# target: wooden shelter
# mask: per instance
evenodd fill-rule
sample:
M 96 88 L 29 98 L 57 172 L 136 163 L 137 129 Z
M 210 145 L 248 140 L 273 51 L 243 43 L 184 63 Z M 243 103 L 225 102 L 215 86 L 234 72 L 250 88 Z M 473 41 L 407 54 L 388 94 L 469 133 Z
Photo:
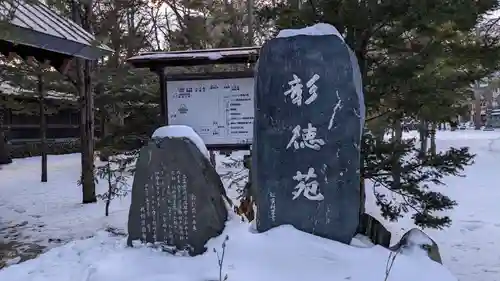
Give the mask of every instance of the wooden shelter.
M 37 0 L 1 0 L 0 5 L 0 53 L 9 57 L 18 56 L 25 60 L 35 59 L 42 64 L 51 65 L 63 74 L 67 71 L 67 67 L 72 59 L 79 58 L 88 61 L 93 61 L 114 51 L 110 48 L 97 42 L 94 36 L 73 21 L 61 16 L 42 3 Z M 82 114 L 86 119 L 81 121 L 80 127 L 86 131 L 92 131 L 92 113 L 93 98 L 92 94 L 80 92 L 80 97 L 83 104 L 81 110 Z M 42 142 L 46 139 L 44 128 L 46 124 L 43 83 L 40 77 L 38 91 L 40 95 L 40 127 Z M 87 149 L 82 151 L 82 171 L 93 170 L 93 149 Z M 5 157 L 5 137 L 0 127 L 0 163 L 5 162 L 2 158 L 2 149 Z M 47 181 L 46 176 L 47 164 L 46 153 L 42 153 L 42 181 Z M 82 146 L 93 148 L 93 138 L 84 138 L 81 133 Z M 85 193 L 85 183 L 93 180 L 83 175 L 82 179 Z M 83 202 L 86 203 L 85 194 Z

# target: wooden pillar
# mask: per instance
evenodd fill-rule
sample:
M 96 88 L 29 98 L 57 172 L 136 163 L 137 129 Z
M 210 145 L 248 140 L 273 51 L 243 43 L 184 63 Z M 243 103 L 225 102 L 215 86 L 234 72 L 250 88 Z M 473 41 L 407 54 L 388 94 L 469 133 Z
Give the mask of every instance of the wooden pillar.
M 43 70 L 40 70 L 38 74 L 38 83 L 37 87 L 39 98 L 39 106 L 40 128 L 41 152 L 41 182 L 47 182 L 48 180 L 47 161 L 48 163 L 47 154 L 47 140 L 46 131 L 47 127 L 45 105 L 45 94 L 44 83 Z
M 5 97 L 0 97 L 0 102 L 2 102 L 2 104 L 0 104 L 0 166 L 3 164 L 8 164 L 12 162 L 10 151 L 10 147 L 8 143 L 7 132 L 7 125 L 10 124 L 8 120 L 9 119 L 4 116 L 9 114 L 9 109 L 5 106 L 3 106 L 4 102 L 2 99 Z
M 161 68 L 154 71 L 159 75 L 160 91 L 160 112 L 161 124 L 164 125 L 168 125 L 168 110 L 167 89 L 167 81 L 166 77 L 165 68 Z

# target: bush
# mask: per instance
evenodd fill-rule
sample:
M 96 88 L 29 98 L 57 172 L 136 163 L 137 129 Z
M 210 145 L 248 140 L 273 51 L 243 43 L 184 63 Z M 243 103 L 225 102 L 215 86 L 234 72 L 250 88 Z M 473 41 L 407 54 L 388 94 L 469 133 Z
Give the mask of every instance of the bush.
M 56 155 L 76 153 L 80 152 L 80 140 L 68 140 L 66 141 L 48 141 L 47 146 L 47 154 Z M 11 154 L 12 158 L 21 158 L 32 157 L 41 155 L 41 142 L 28 142 L 26 143 L 12 144 L 11 149 Z

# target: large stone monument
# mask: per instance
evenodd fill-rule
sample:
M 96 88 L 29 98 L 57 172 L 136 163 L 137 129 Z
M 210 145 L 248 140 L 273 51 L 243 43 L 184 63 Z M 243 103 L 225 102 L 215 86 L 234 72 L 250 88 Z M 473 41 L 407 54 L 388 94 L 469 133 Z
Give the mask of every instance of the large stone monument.
M 186 250 L 192 255 L 202 254 L 205 250 L 205 243 L 211 238 L 221 234 L 224 228 L 227 217 L 226 196 L 224 188 L 219 176 L 205 155 L 192 140 L 186 137 L 166 137 L 153 138 L 147 146 L 143 147 L 136 165 L 136 173 L 134 179 L 132 191 L 132 200 L 129 214 L 128 229 L 128 245 L 132 245 L 132 240 L 139 240 L 149 243 L 163 243 L 179 250 Z
M 257 192 L 257 229 L 262 232 L 279 225 L 290 224 L 300 230 L 348 244 L 355 234 L 358 225 L 360 205 L 360 150 L 361 134 L 364 122 L 364 106 L 360 71 L 354 54 L 340 37 L 332 34 L 316 36 L 302 35 L 272 39 L 262 46 L 257 68 L 255 91 L 255 108 L 252 173 Z

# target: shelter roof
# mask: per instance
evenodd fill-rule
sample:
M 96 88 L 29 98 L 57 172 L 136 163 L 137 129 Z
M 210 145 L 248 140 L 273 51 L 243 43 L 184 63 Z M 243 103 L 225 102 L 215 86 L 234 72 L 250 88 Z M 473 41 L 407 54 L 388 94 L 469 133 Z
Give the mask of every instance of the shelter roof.
M 31 56 L 35 57 L 39 61 L 44 62 L 48 60 L 58 69 L 65 59 L 76 57 L 82 58 L 88 60 L 95 60 L 105 55 L 113 52 L 113 50 L 102 44 L 98 44 L 94 36 L 72 21 L 58 14 L 47 6 L 37 0 L 1 0 L 0 5 L 0 27 L 0 52 L 7 56 L 10 53 L 15 53 L 24 58 Z

